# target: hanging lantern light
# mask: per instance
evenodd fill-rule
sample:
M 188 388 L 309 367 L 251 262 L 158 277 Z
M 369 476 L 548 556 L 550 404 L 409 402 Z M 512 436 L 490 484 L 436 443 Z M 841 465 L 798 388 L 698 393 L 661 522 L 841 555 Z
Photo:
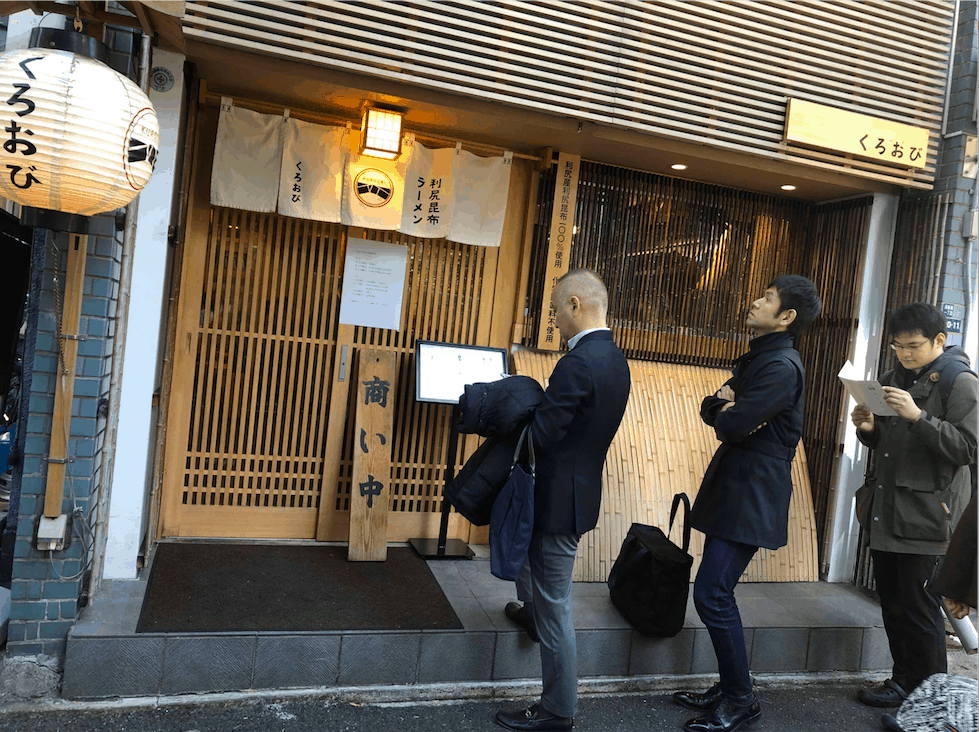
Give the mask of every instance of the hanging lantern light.
M 160 135 L 157 114 L 146 94 L 128 78 L 84 53 L 103 45 L 83 35 L 69 31 L 38 29 L 45 32 L 41 44 L 60 48 L 37 47 L 0 54 L 0 99 L 7 102 L 0 114 L 0 195 L 26 206 L 88 216 L 113 210 L 129 203 L 147 183 L 154 169 Z

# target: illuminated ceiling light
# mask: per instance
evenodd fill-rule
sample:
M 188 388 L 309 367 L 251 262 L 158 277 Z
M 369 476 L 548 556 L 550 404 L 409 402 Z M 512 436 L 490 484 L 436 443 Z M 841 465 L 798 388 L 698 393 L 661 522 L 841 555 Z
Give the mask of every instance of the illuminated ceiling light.
M 677 163 L 670 166 L 674 170 L 680 171 L 688 169 L 686 164 Z
M 363 140 L 360 154 L 387 159 L 394 159 L 400 155 L 401 143 L 401 128 L 403 113 L 395 111 L 373 107 L 367 107 L 364 112 L 362 124 Z
M 786 184 L 781 186 L 781 190 L 788 191 L 792 191 L 796 190 L 796 185 Z

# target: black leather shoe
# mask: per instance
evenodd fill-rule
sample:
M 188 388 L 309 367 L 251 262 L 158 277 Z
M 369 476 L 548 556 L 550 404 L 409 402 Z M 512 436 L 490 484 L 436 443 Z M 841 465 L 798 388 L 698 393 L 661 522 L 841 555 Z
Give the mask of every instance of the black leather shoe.
M 719 682 L 713 686 L 708 690 L 704 692 L 685 691 L 675 692 L 672 696 L 673 701 L 681 706 L 697 711 L 712 711 L 720 702 L 722 698 Z
M 867 705 L 875 707 L 900 707 L 904 700 L 907 698 L 907 694 L 900 684 L 892 679 L 887 679 L 882 686 L 860 689 L 857 695 L 858 700 Z
M 757 720 L 761 715 L 760 705 L 757 700 L 748 705 L 740 705 L 730 699 L 723 698 L 710 715 L 700 718 L 691 719 L 684 724 L 684 729 L 688 732 L 735 732 L 743 729 Z
M 529 708 L 512 712 L 498 711 L 494 720 L 500 725 L 506 728 L 523 732 L 552 731 L 567 731 L 573 729 L 573 718 L 553 716 L 538 704 L 534 704 Z
M 881 722 L 884 729 L 890 732 L 906 732 L 900 725 L 894 715 L 888 713 L 883 715 L 881 719 Z
M 526 631 L 533 642 L 539 641 L 534 619 L 524 606 L 516 602 L 509 602 L 505 607 L 505 613 L 508 618 L 520 626 Z

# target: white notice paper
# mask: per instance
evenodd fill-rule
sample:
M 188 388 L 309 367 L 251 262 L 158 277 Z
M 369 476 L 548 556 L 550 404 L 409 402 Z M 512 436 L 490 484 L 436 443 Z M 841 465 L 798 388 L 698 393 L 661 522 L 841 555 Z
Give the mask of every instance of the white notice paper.
M 877 380 L 862 380 L 850 360 L 840 370 L 838 377 L 844 385 L 846 389 L 859 405 L 867 407 L 873 414 L 881 416 L 897 416 L 897 412 L 885 403 L 883 387 Z
M 359 326 L 385 328 L 396 330 L 400 329 L 408 250 L 405 246 L 348 237 L 344 268 L 339 323 Z

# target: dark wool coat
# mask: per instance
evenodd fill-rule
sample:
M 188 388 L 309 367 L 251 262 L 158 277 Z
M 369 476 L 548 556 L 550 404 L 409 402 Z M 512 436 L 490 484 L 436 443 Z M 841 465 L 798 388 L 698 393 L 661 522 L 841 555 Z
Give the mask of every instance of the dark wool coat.
M 532 427 L 535 443 L 537 465 L 534 508 L 535 530 L 547 533 L 581 535 L 596 527 L 601 506 L 603 470 L 607 452 L 624 414 L 631 387 L 631 377 L 627 360 L 612 339 L 611 330 L 601 330 L 585 335 L 555 366 L 542 402 L 535 412 Z
M 789 505 L 792 491 L 791 463 L 802 432 L 805 373 L 791 334 L 779 331 L 751 340 L 749 351 L 736 361 L 732 378 L 725 383 L 735 391 L 735 405 L 723 412 L 719 411 L 727 402 L 710 394 L 701 404 L 701 418 L 712 427 L 721 443 L 706 472 L 690 515 L 690 525 L 704 534 L 757 547 L 776 549 L 787 544 Z
M 468 520 L 476 526 L 489 525 L 494 501 L 508 479 L 517 442 L 520 432 L 544 397 L 544 390 L 534 379 L 524 376 L 514 376 L 495 382 L 467 385 L 460 401 L 461 414 L 457 430 L 466 434 L 491 435 L 469 459 L 453 480 L 445 486 L 444 497 Z

